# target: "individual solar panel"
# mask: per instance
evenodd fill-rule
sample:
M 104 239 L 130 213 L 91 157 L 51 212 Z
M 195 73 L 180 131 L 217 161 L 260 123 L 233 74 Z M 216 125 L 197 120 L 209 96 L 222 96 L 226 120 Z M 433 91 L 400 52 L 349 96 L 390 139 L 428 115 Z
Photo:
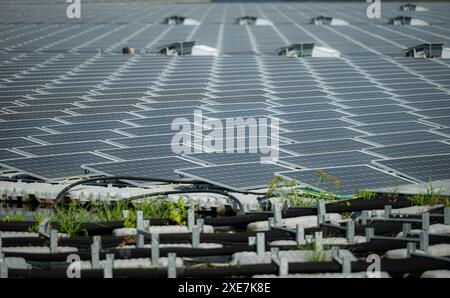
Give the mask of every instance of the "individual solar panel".
M 20 158 L 25 156 L 17 153 L 6 149 L 0 149 L 0 160 L 11 159 Z
M 20 129 L 16 129 L 0 130 L 0 137 L 3 138 L 23 137 L 26 137 L 31 135 L 47 133 L 43 130 L 38 128 L 22 128 Z
M 420 117 L 406 112 L 397 112 L 395 113 L 387 113 L 367 115 L 357 116 L 346 116 L 345 119 L 347 119 L 358 122 L 364 124 L 372 124 L 387 123 L 398 122 L 415 121 Z
M 110 130 L 106 130 L 102 131 L 98 131 L 76 132 L 55 134 L 37 135 L 33 136 L 34 139 L 53 144 L 62 143 L 79 142 L 97 140 L 103 140 L 124 137 L 124 135 L 115 132 Z
M 172 142 L 174 135 L 175 134 L 166 134 L 162 135 L 152 135 L 136 137 L 117 138 L 109 140 L 111 141 L 118 144 L 130 147 L 150 145 L 170 145 Z
M 274 107 L 273 109 L 282 113 L 304 112 L 314 111 L 318 111 L 334 109 L 339 108 L 336 106 L 331 104 L 325 103 L 320 103 L 316 104 L 311 104 L 291 105 L 287 105 L 280 107 Z
M 267 187 L 268 182 L 275 176 L 275 172 L 281 171 L 287 169 L 279 165 L 256 162 L 252 163 L 226 165 L 190 168 L 180 168 L 174 171 L 184 176 L 196 179 L 215 185 L 234 190 L 246 190 L 263 188 Z M 230 173 L 234 173 L 231 176 Z
M 172 157 L 165 157 L 144 159 L 134 160 L 115 162 L 93 163 L 83 166 L 83 168 L 96 172 L 112 176 L 123 176 L 146 177 L 154 177 L 170 179 L 176 179 L 181 177 L 173 171 L 178 168 L 183 168 L 197 166 L 199 165 L 176 156 Z
M 366 115 L 371 114 L 388 113 L 397 112 L 408 111 L 412 111 L 411 109 L 397 105 L 383 105 L 381 106 L 362 107 L 350 108 L 346 108 L 341 110 L 345 112 L 354 115 Z
M 450 115 L 450 108 L 441 108 L 437 109 L 425 110 L 416 111 L 413 113 L 423 116 L 424 118 L 443 117 Z
M 427 131 L 415 131 L 413 132 L 402 132 L 387 134 L 381 134 L 377 135 L 360 137 L 360 138 L 369 142 L 378 144 L 383 145 L 390 145 L 419 142 L 435 140 L 442 140 L 447 138 L 444 136 Z
M 75 124 L 63 124 L 59 125 L 47 126 L 46 128 L 62 133 L 71 132 L 92 131 L 97 130 L 101 130 L 118 129 L 122 128 L 133 127 L 131 125 L 118 121 L 103 121 L 101 122 L 95 122 Z M 35 136 L 43 133 L 34 133 Z
M 382 106 L 398 104 L 399 102 L 389 98 L 375 98 L 377 99 L 353 100 L 340 101 L 339 104 L 347 106 L 349 108 L 359 108 L 377 106 Z
M 106 161 L 108 159 L 89 153 L 74 153 L 76 154 L 54 155 L 39 157 L 34 157 L 6 160 L 0 160 L 0 165 L 8 168 L 17 170 L 38 178 L 48 181 L 55 180 L 59 180 L 76 176 L 84 176 L 86 171 L 81 168 L 82 163 L 98 163 Z
M 326 120 L 315 120 L 298 122 L 280 123 L 280 128 L 283 129 L 291 131 L 299 131 L 315 129 L 331 128 L 346 127 L 347 127 L 353 124 L 349 123 L 339 119 L 332 119 Z
M 99 120 L 104 121 L 118 120 L 133 119 L 137 119 L 142 118 L 142 117 L 129 113 L 124 112 L 124 113 L 120 112 L 119 113 L 99 114 L 72 116 L 61 117 L 58 119 L 68 122 L 72 124 L 75 124 L 91 122 L 98 122 Z
M 363 135 L 365 134 L 346 128 L 326 128 L 324 129 L 319 129 L 303 131 L 289 132 L 281 132 L 280 137 L 297 142 L 307 142 L 323 140 L 341 139 L 346 138 L 350 138 Z
M 173 156 L 177 155 L 173 151 L 170 145 L 154 145 L 152 146 L 140 146 L 128 148 L 124 148 L 108 149 L 104 150 L 101 148 L 98 149 L 99 152 L 118 159 L 125 160 L 130 160 L 152 158 Z
M 382 134 L 400 132 L 427 130 L 434 127 L 423 123 L 415 121 L 408 121 L 406 122 L 401 122 L 385 123 L 379 124 L 361 125 L 352 127 L 352 128 L 372 134 Z
M 443 126 L 450 127 L 450 116 L 446 117 L 438 117 L 427 119 L 426 118 L 426 122 L 428 122 L 432 124 L 439 125 Z
M 285 163 L 293 167 L 300 168 L 309 168 L 309 169 L 346 166 L 370 164 L 375 157 L 360 151 L 348 151 L 344 152 L 340 152 L 320 154 L 315 154 L 298 156 L 290 157 L 283 157 L 282 160 L 283 164 Z
M 360 165 L 356 166 L 352 166 L 335 168 L 329 168 L 318 170 L 304 170 L 281 172 L 276 174 L 289 179 L 294 179 L 303 185 L 306 185 L 319 190 L 325 191 L 339 195 L 354 195 L 359 191 L 371 189 L 390 187 L 394 187 L 399 185 L 411 183 L 410 181 L 394 176 L 366 165 Z
M 351 139 L 342 139 L 338 140 L 319 141 L 303 143 L 285 144 L 281 144 L 280 149 L 297 154 L 311 154 L 320 153 L 335 152 L 357 150 L 373 147 L 373 146 L 368 144 Z
M 83 152 L 87 152 L 97 150 L 113 148 L 117 148 L 117 147 L 107 143 L 100 141 L 87 141 L 85 142 L 81 142 L 67 143 L 51 145 L 42 145 L 36 146 L 18 147 L 14 149 L 37 156 L 42 156 L 54 154 L 65 154 Z
M 30 146 L 39 144 L 40 143 L 21 137 L 18 137 L 14 138 L 5 138 L 0 139 L 0 148 L 9 148 L 26 146 Z
M 41 119 L 48 118 L 53 118 L 57 117 L 68 116 L 69 114 L 62 111 L 48 111 L 44 112 L 32 112 L 24 113 L 4 114 L 0 114 L 0 119 L 3 120 L 7 121 L 22 120 Z
M 313 120 L 326 119 L 337 119 L 342 117 L 346 115 L 344 114 L 334 110 L 323 110 L 325 111 L 303 112 L 273 115 L 276 117 L 282 120 L 294 122 Z
M 420 181 L 425 182 L 441 180 L 450 178 L 450 173 L 448 169 L 450 168 L 450 154 L 443 154 L 445 155 L 424 156 L 382 160 L 377 160 L 375 163 L 402 175 Z
M 225 152 L 215 153 L 217 152 L 209 153 L 205 152 L 201 153 L 196 153 L 184 155 L 185 158 L 196 161 L 203 164 L 208 165 L 223 165 L 232 164 L 247 163 L 258 162 L 270 159 L 272 161 L 276 162 L 279 158 L 283 157 L 292 156 L 291 154 L 285 152 L 279 151 L 275 151 L 275 148 L 266 148 L 268 151 L 268 153 L 261 154 L 261 148 L 257 148 L 259 149 L 254 153 L 252 153 L 247 150 L 242 153 L 231 153 Z
M 429 101 L 424 102 L 408 103 L 407 105 L 413 108 L 420 109 L 435 109 L 446 108 L 450 108 L 450 98 L 449 100 Z
M 368 149 L 368 152 L 372 152 L 390 158 L 396 158 L 412 156 L 430 155 L 443 154 L 450 153 L 450 145 L 442 142 L 436 141 L 428 141 L 430 142 L 425 142 L 406 144 L 389 146 L 385 146 L 377 148 Z

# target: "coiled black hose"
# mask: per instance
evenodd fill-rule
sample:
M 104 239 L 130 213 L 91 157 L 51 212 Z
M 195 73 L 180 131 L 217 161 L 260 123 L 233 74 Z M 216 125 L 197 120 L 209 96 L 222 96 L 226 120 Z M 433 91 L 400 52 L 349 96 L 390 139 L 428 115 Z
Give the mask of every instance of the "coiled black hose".
M 56 205 L 60 204 L 64 197 L 70 189 L 76 186 L 95 181 L 124 180 L 144 181 L 153 182 L 160 182 L 182 184 L 199 184 L 203 182 L 197 180 L 189 179 L 170 179 L 154 177 L 142 177 L 120 176 L 112 176 L 108 177 L 102 177 L 90 178 L 77 181 L 67 186 L 56 195 L 55 203 Z M 129 200 L 133 200 L 142 198 L 143 196 L 166 195 L 180 194 L 191 193 L 212 193 L 222 195 L 227 197 L 236 203 L 239 207 L 239 211 L 242 215 L 245 212 L 244 207 L 240 201 L 226 190 L 212 189 L 187 189 L 183 190 L 167 191 L 165 192 L 151 193 L 130 198 Z M 240 192 L 248 194 L 253 192 Z

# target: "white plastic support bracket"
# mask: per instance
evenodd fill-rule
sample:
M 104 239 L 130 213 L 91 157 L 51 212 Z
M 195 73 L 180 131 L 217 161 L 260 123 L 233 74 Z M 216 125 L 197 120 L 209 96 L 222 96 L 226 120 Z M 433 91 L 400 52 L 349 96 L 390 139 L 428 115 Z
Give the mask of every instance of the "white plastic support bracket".
M 271 254 L 272 260 L 277 260 L 275 261 L 279 263 L 279 253 L 280 249 L 277 247 L 271 247 L 270 252 L 271 250 Z
M 321 200 L 318 201 L 317 208 L 317 215 L 318 227 L 321 224 L 325 223 L 326 219 L 326 214 L 325 201 L 321 199 Z
M 408 242 L 407 245 L 407 258 L 410 258 L 412 254 L 416 252 L 416 242 Z
M 51 230 L 50 233 L 50 252 L 53 254 L 58 252 L 58 234 L 57 230 Z
M 420 234 L 420 249 L 424 251 L 426 253 L 428 253 L 429 243 L 429 236 L 428 231 L 421 231 Z
M 279 227 L 283 225 L 282 213 L 282 209 L 280 204 L 277 203 L 273 205 L 274 225 L 275 227 Z
M 143 211 L 137 211 L 136 218 L 136 227 L 138 231 L 140 230 L 144 230 L 143 213 Z
M 6 262 L 3 258 L 1 259 L 0 260 L 0 278 L 8 278 L 8 267 Z
M 154 232 L 151 236 L 151 257 L 152 265 L 154 266 L 158 266 L 159 264 L 159 259 L 160 255 L 159 248 L 159 234 L 155 233 Z
M 93 236 L 93 243 L 98 245 L 99 250 L 103 249 L 102 248 L 101 240 L 101 236 Z
M 176 270 L 176 254 L 174 253 L 168 253 L 168 268 L 167 270 L 168 274 L 168 278 L 176 278 L 177 273 Z
M 113 278 L 114 259 L 114 254 L 107 254 L 104 268 L 104 278 Z
M 346 224 L 346 237 L 349 242 L 352 242 L 354 240 L 355 232 L 355 224 L 353 220 L 348 220 Z
M 392 211 L 392 206 L 390 205 L 385 205 L 384 208 L 384 218 L 389 219 L 391 217 Z
M 195 225 L 195 217 L 194 210 L 191 208 L 188 209 L 187 218 L 187 222 L 189 231 L 192 231 L 192 229 Z
M 97 242 L 96 244 L 95 241 L 92 245 L 91 243 L 91 259 L 92 269 L 99 269 L 100 267 L 100 249 Z
M 305 235 L 305 233 L 303 225 L 299 224 L 297 224 L 296 227 L 296 241 L 297 245 L 302 245 L 306 244 Z
M 196 225 L 192 228 L 192 247 L 195 248 L 199 248 L 200 244 L 200 227 Z
M 265 234 L 263 233 L 257 233 L 256 236 L 256 245 L 257 255 L 259 256 L 263 256 L 265 252 Z
M 145 244 L 144 237 L 144 235 L 138 232 L 138 234 L 136 236 L 136 247 L 139 248 L 143 248 Z
M 204 227 L 204 219 L 197 219 L 196 224 L 199 228 L 201 233 L 202 231 L 203 233 Z
M 283 256 L 280 260 L 279 271 L 279 276 L 287 276 L 289 273 L 289 266 L 288 259 L 284 257 Z
M 430 221 L 430 214 L 427 212 L 422 214 L 422 231 L 426 231 L 427 232 L 429 231 Z
M 323 232 L 315 232 L 314 237 L 314 243 L 315 251 L 319 251 L 317 252 L 323 251 L 322 233 Z
M 367 210 L 363 210 L 361 213 L 360 220 L 361 218 L 361 224 L 363 225 L 367 225 L 368 220 L 369 216 L 369 211 Z
M 350 274 L 351 272 L 351 259 L 349 255 L 343 255 L 341 258 L 342 262 L 341 267 L 342 265 L 342 273 L 345 274 Z
M 375 235 L 374 228 L 370 227 L 367 227 L 365 230 L 366 241 L 369 242 Z

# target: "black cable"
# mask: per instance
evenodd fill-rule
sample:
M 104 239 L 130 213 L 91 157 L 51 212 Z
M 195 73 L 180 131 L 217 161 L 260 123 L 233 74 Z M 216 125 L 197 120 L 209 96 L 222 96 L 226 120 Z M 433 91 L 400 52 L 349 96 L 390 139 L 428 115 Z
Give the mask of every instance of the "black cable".
M 67 186 L 62 190 L 58 194 L 55 199 L 55 204 L 58 205 L 63 198 L 70 189 L 78 185 L 84 184 L 90 182 L 100 181 L 119 180 L 132 180 L 136 181 L 159 182 L 171 183 L 184 184 L 196 184 L 201 182 L 197 180 L 183 179 L 170 179 L 154 177 L 143 177 L 121 176 L 112 176 L 108 177 L 107 176 L 103 177 L 100 177 L 83 179 L 75 182 Z
M 111 176 L 109 177 L 102 177 L 90 178 L 77 181 L 67 186 L 62 190 L 58 194 L 55 199 L 55 204 L 56 206 L 61 202 L 63 198 L 70 189 L 78 185 L 96 181 L 123 180 L 133 180 L 153 182 L 178 183 L 176 184 L 194 184 L 205 183 L 197 180 L 189 179 L 170 179 L 154 177 L 142 177 L 120 176 Z M 162 192 L 141 195 L 127 199 L 129 200 L 133 200 L 142 198 L 144 196 L 167 195 L 173 194 L 192 193 L 213 193 L 223 195 L 227 197 L 238 204 L 239 208 L 239 212 L 242 214 L 245 212 L 244 207 L 240 201 L 226 190 L 212 189 L 187 189 L 183 190 L 179 190 Z M 246 194 L 257 194 L 261 195 L 262 194 L 257 192 L 243 191 L 237 191 L 233 190 L 231 191 Z

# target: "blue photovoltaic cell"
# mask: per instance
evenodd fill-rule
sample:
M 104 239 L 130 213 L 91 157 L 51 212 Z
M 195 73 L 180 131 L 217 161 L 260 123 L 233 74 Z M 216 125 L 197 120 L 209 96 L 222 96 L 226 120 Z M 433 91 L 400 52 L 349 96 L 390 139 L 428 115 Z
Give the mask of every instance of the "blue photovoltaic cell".
M 86 171 L 81 168 L 81 164 L 90 163 L 97 163 L 107 161 L 105 158 L 89 153 L 75 153 L 77 154 L 54 155 L 39 157 L 24 158 L 8 160 L 0 160 L 0 166 L 10 168 L 24 172 L 38 178 L 45 180 L 57 180 L 77 176 L 84 176 Z
M 335 152 L 356 150 L 360 150 L 366 148 L 370 148 L 374 146 L 365 143 L 350 139 L 340 139 L 338 140 L 319 141 L 303 143 L 285 144 L 280 145 L 280 149 L 297 154 L 311 154 L 320 153 Z
M 364 140 L 382 145 L 391 145 L 408 143 L 412 143 L 428 141 L 435 140 L 443 140 L 447 138 L 443 136 L 426 131 L 415 131 L 413 132 L 403 132 L 388 134 L 383 134 L 371 136 L 359 137 Z
M 446 179 L 450 179 L 450 158 L 450 154 L 444 154 L 446 155 L 425 156 L 404 158 L 385 160 L 377 160 L 376 163 L 399 173 L 423 182 L 429 182 L 430 180 L 434 181 Z
M 293 165 L 297 167 L 310 168 L 320 168 L 341 166 L 360 165 L 369 164 L 374 158 L 375 156 L 364 153 L 360 151 L 345 151 L 347 152 L 342 152 L 319 154 L 315 154 L 299 156 L 289 157 L 283 157 L 282 160 L 285 163 Z
M 108 139 L 124 137 L 124 135 L 108 130 L 103 131 L 96 131 L 82 132 L 78 132 L 59 134 L 35 135 L 33 138 L 41 141 L 51 143 L 53 144 L 62 143 L 79 142 L 97 140 L 104 140 Z
M 328 128 L 326 129 L 319 129 L 303 131 L 289 132 L 284 132 L 280 133 L 280 136 L 287 139 L 292 140 L 296 142 L 306 142 L 324 140 L 351 138 L 357 136 L 362 136 L 366 134 L 346 128 Z
M 256 189 L 266 187 L 269 181 L 275 176 L 275 172 L 281 171 L 287 169 L 281 166 L 273 164 L 263 164 L 259 162 L 253 163 L 238 164 L 230 165 L 226 165 L 190 168 L 183 168 L 176 170 L 177 173 L 196 179 L 224 187 L 229 189 L 238 190 L 243 190 Z M 234 173 L 231 176 L 230 173 Z
M 86 169 L 112 176 L 117 176 L 121 175 L 139 177 L 155 177 L 171 179 L 181 178 L 178 174 L 174 173 L 174 170 L 178 168 L 182 168 L 198 166 L 198 164 L 185 160 L 179 157 L 173 156 L 175 157 L 165 157 L 146 159 L 133 160 L 116 162 L 111 162 L 91 164 L 84 166 Z
M 450 153 L 450 145 L 442 142 L 436 141 L 428 141 L 430 142 L 413 143 L 400 145 L 386 146 L 376 148 L 366 149 L 371 152 L 385 156 L 391 158 L 395 158 L 413 156 L 430 155 Z
M 89 141 L 85 142 L 68 143 L 49 145 L 31 146 L 14 148 L 26 153 L 38 156 L 42 156 L 54 154 L 66 154 L 80 152 L 86 152 L 103 149 L 116 148 L 116 147 L 107 143 L 99 141 Z

